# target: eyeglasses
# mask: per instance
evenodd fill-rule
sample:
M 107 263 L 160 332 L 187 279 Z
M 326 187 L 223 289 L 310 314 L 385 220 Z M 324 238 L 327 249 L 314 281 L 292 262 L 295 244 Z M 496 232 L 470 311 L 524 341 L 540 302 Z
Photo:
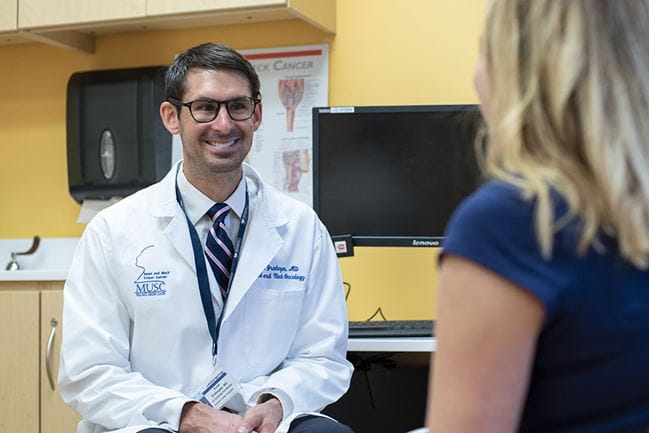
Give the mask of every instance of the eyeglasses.
M 256 106 L 261 100 L 257 98 L 249 97 L 240 97 L 229 100 L 221 101 L 214 100 L 210 98 L 200 98 L 187 102 L 183 102 L 173 98 L 168 98 L 168 101 L 174 104 L 187 107 L 193 119 L 199 123 L 207 123 L 213 121 L 218 115 L 221 105 L 225 105 L 227 113 L 233 121 L 241 121 L 249 119 L 253 114 Z

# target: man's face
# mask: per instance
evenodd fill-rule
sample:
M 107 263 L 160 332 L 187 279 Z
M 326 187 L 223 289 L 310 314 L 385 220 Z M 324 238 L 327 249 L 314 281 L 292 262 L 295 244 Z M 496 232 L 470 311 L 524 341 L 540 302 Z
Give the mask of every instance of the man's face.
M 197 176 L 206 177 L 215 174 L 231 173 L 240 170 L 243 162 L 251 147 L 254 133 L 261 123 L 261 105 L 258 104 L 251 118 L 241 121 L 235 121 L 230 118 L 225 106 L 221 104 L 217 117 L 209 123 L 198 123 L 192 117 L 188 107 L 183 106 L 175 119 L 163 113 L 163 118 L 168 129 L 173 133 L 179 133 L 182 139 L 183 146 L 184 166 L 187 174 L 192 173 Z M 182 98 L 183 103 L 200 98 L 209 98 L 219 101 L 224 101 L 239 97 L 252 96 L 249 83 L 243 74 L 235 71 L 221 70 L 192 69 L 187 73 L 185 85 L 186 91 Z M 169 112 L 175 116 L 175 112 L 170 107 Z

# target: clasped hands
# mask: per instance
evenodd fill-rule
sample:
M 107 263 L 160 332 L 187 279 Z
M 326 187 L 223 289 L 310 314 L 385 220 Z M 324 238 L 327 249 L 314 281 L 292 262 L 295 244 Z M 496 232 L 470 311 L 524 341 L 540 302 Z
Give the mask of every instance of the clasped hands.
M 242 416 L 213 408 L 207 405 L 196 402 L 187 402 L 183 409 L 180 421 L 179 433 L 274 433 L 282 419 L 283 413 L 282 406 L 278 399 L 273 397 L 251 408 Z

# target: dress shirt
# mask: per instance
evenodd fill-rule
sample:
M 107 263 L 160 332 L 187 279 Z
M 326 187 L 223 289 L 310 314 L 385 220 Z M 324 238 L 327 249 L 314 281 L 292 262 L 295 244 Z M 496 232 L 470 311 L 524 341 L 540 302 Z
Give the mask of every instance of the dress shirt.
M 182 169 L 178 172 L 178 185 L 184 204 L 186 212 L 190 220 L 196 229 L 202 244 L 205 245 L 208 233 L 212 225 L 211 219 L 206 214 L 209 209 L 216 203 L 204 194 L 188 181 Z M 223 202 L 230 206 L 231 210 L 226 217 L 224 223 L 228 234 L 233 244 L 236 243 L 241 216 L 243 212 L 245 204 L 245 196 L 246 190 L 243 176 L 234 192 Z
M 182 168 L 178 171 L 177 180 L 178 186 L 184 205 L 186 213 L 196 230 L 202 245 L 204 247 L 212 222 L 206 213 L 215 203 L 212 199 L 208 197 L 204 194 L 187 180 Z M 234 192 L 223 202 L 230 206 L 231 210 L 226 217 L 224 223 L 229 237 L 234 245 L 236 241 L 240 224 L 240 219 L 244 209 L 246 189 L 245 182 L 245 176 L 243 176 Z M 216 317 L 218 318 L 221 313 L 223 303 L 222 298 L 212 271 L 209 265 L 207 265 L 208 275 Z

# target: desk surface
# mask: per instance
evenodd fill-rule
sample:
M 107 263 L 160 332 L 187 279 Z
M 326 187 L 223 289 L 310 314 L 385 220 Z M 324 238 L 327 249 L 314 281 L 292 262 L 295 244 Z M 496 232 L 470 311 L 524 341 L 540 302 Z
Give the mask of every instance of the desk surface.
M 431 337 L 403 337 L 399 338 L 350 338 L 348 341 L 348 352 L 434 352 L 436 348 L 436 339 Z

